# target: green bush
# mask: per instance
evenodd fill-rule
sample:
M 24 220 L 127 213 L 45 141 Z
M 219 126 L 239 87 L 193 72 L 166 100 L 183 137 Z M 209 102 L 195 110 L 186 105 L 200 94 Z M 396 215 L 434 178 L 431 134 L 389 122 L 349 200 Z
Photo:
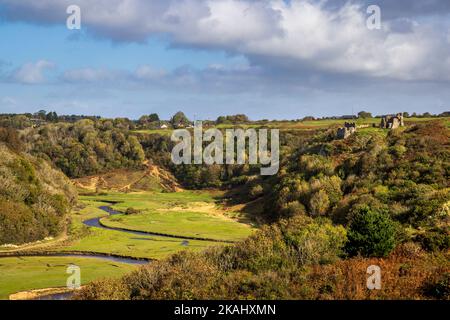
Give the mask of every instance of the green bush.
M 430 230 L 418 236 L 417 240 L 425 250 L 433 252 L 441 250 L 445 250 L 450 248 L 450 235 L 443 230 L 436 229 L 434 230 Z
M 142 211 L 133 208 L 131 207 L 130 207 L 126 209 L 125 214 L 127 215 L 131 215 L 138 214 Z
M 441 299 L 449 300 L 450 298 L 450 273 L 445 273 L 441 278 L 436 281 L 433 282 L 428 284 L 425 289 L 425 293 L 427 296 L 443 300 Z
M 347 240 L 345 227 L 339 226 L 333 226 L 328 219 L 322 219 L 310 220 L 305 217 L 300 217 L 290 221 L 287 230 L 283 230 L 284 236 L 289 247 L 294 248 L 297 253 L 298 260 L 301 265 L 310 264 L 323 264 L 335 262 L 342 255 L 344 246 Z
M 293 201 L 288 203 L 283 207 L 282 211 L 282 215 L 285 217 L 293 217 L 299 215 L 305 215 L 306 213 L 306 211 L 305 206 L 298 201 Z
M 347 253 L 352 256 L 360 254 L 367 257 L 385 257 L 396 247 L 396 224 L 386 213 L 373 211 L 368 207 L 363 207 L 356 212 L 351 220 L 348 232 L 348 242 L 346 246 Z
M 65 176 L 60 172 L 52 168 L 49 164 L 25 154 L 20 154 L 0 143 L 0 244 L 21 244 L 41 240 L 50 236 L 55 236 L 60 233 L 65 222 L 65 216 L 76 199 L 76 191 Z

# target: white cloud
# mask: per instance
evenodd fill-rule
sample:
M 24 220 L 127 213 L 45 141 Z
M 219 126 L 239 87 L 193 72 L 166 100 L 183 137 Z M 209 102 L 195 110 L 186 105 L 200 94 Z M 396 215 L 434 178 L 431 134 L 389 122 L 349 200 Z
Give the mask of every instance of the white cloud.
M 117 71 L 113 71 L 105 69 L 85 68 L 80 69 L 74 69 L 63 72 L 62 78 L 64 81 L 71 82 L 101 82 L 112 81 L 120 78 L 121 72 Z
M 262 84 L 264 75 L 260 68 L 239 64 L 228 66 L 217 64 L 212 64 L 203 69 L 196 69 L 189 66 L 182 66 L 173 70 L 169 71 L 149 65 L 141 65 L 133 71 L 120 70 L 116 69 L 105 69 L 87 68 L 66 70 L 61 76 L 61 79 L 66 82 L 72 84 L 86 85 L 90 86 L 94 84 L 97 89 L 101 88 L 110 89 L 119 87 L 126 90 L 133 90 L 137 89 L 146 90 L 154 88 L 188 92 L 228 93 L 232 92 L 249 91 L 256 89 L 260 89 Z M 275 81 L 270 83 L 278 85 Z
M 141 80 L 151 80 L 160 79 L 166 76 L 167 76 L 167 71 L 166 71 L 162 69 L 157 69 L 148 65 L 142 65 L 137 68 L 134 74 L 135 78 Z
M 24 84 L 40 84 L 46 82 L 47 80 L 45 76 L 45 71 L 50 69 L 54 67 L 54 63 L 44 60 L 38 60 L 40 61 L 27 63 L 23 65 L 14 71 L 10 76 L 11 80 Z
M 305 68 L 323 73 L 351 74 L 373 78 L 387 78 L 401 80 L 450 80 L 450 70 L 446 64 L 441 65 L 440 61 L 447 61 L 450 56 L 450 45 L 447 40 L 447 31 L 435 26 L 433 18 L 419 24 L 413 15 L 401 20 L 384 20 L 382 30 L 371 31 L 366 28 L 366 8 L 359 1 L 347 2 L 330 10 L 331 1 L 319 0 L 293 0 L 288 2 L 281 0 L 156 0 L 152 1 L 136 0 L 100 0 L 96 1 L 78 0 L 82 13 L 82 26 L 91 33 L 117 41 L 142 42 L 152 35 L 168 34 L 174 45 L 179 45 L 224 50 L 245 55 L 255 63 L 264 61 L 268 66 L 301 71 Z M 73 0 L 20 1 L 10 0 L 0 0 L 9 10 L 9 14 L 15 19 L 46 23 L 65 19 L 65 9 Z M 138 70 L 137 77 L 156 76 L 147 70 Z M 88 71 L 83 77 L 95 79 L 106 75 L 95 75 Z M 447 19 L 445 15 L 435 21 Z

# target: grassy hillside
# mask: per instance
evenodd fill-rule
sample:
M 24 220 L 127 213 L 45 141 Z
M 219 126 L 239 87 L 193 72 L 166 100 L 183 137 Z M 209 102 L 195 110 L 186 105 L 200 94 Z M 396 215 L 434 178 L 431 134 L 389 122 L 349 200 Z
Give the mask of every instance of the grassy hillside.
M 47 162 L 35 158 L 27 154 L 12 150 L 7 145 L 0 143 L 0 200 L 0 244 L 22 244 L 58 235 L 63 229 L 65 225 L 65 218 L 71 207 L 76 201 L 77 195 L 69 180 L 60 172 L 54 169 Z
M 40 127 L 23 130 L 22 135 L 27 151 L 52 163 L 59 168 L 70 178 L 76 178 L 105 172 L 109 170 L 125 168 L 139 168 L 145 159 L 144 152 L 141 145 L 135 136 L 129 134 L 128 128 L 123 126 L 118 122 L 107 120 L 99 120 L 95 121 L 86 119 L 72 124 L 66 123 L 53 123 Z
M 360 129 L 346 140 L 336 140 L 336 130 L 345 120 L 257 122 L 240 125 L 245 128 L 273 127 L 281 129 L 281 168 L 276 176 L 260 176 L 258 166 L 238 165 L 215 166 L 197 165 L 174 166 L 170 161 L 171 140 L 159 132 L 134 132 L 120 120 L 83 120 L 74 124 L 58 123 L 22 130 L 22 141 L 8 130 L 0 130 L 0 180 L 4 186 L 0 191 L 0 238 L 4 242 L 20 244 L 53 236 L 62 231 L 66 216 L 70 221 L 66 237 L 18 248 L 9 245 L 4 251 L 22 253 L 27 250 L 94 253 L 159 260 L 140 269 L 94 260 L 77 260 L 86 270 L 86 281 L 110 278 L 91 283 L 78 296 L 84 299 L 122 298 L 127 299 L 330 299 L 448 299 L 450 275 L 448 251 L 450 247 L 450 135 L 448 119 L 437 120 L 408 118 L 406 127 L 395 130 L 385 130 L 370 126 Z M 0 297 L 19 290 L 57 286 L 66 275 L 63 267 L 73 259 L 47 257 L 23 258 L 1 258 Z M 380 292 L 365 290 L 366 269 L 371 263 L 382 267 L 385 284 Z M 77 180 L 72 181 L 82 196 L 70 215 L 65 215 L 77 197 L 75 191 L 65 176 L 53 168 L 46 159 Z M 86 226 L 84 221 L 98 217 L 102 225 L 113 229 Z M 110 217 L 100 206 L 107 206 L 123 213 Z M 380 119 L 360 119 L 357 124 L 377 124 Z M 134 234 L 126 231 L 138 231 L 157 234 Z M 219 124 L 220 130 L 233 126 L 229 124 Z M 37 277 L 24 283 L 28 274 Z M 259 230 L 253 225 L 251 221 L 258 221 Z M 119 279 L 127 271 L 133 271 Z
M 337 140 L 335 127 L 318 130 L 309 135 L 304 135 L 301 145 L 288 141 L 295 136 L 288 136 L 285 144 L 292 146 L 282 159 L 282 166 L 277 176 L 267 178 L 244 176 L 239 190 L 242 197 L 261 199 L 265 202 L 264 216 L 273 222 L 245 240 L 234 245 L 212 249 L 199 253 L 184 252 L 136 271 L 118 280 L 93 283 L 80 293 L 80 299 L 103 299 L 120 292 L 122 299 L 450 299 L 450 272 L 448 251 L 450 247 L 450 184 L 450 133 L 446 123 L 437 121 L 420 123 L 416 125 L 389 131 L 376 128 L 364 128 L 345 140 Z M 381 291 L 366 290 L 367 267 L 373 264 L 381 266 L 385 281 Z M 153 222 L 152 214 L 132 216 L 110 221 L 115 225 L 143 225 L 145 217 Z M 147 228 L 156 228 L 151 223 Z

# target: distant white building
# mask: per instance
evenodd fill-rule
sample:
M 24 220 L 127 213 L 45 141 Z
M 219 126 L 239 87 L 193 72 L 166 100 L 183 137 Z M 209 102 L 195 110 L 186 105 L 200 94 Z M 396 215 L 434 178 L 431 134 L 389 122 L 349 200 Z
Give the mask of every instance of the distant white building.
M 162 124 L 160 127 L 160 129 L 166 129 L 169 127 L 165 124 Z

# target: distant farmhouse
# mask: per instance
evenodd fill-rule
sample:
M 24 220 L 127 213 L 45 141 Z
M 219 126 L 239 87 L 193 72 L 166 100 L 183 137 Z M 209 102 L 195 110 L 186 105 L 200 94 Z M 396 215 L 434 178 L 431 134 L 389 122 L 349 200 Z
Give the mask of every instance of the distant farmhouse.
M 404 125 L 404 120 L 403 113 L 399 113 L 395 115 L 387 115 L 382 117 L 380 125 L 380 128 L 385 129 L 394 129 L 405 126 Z

